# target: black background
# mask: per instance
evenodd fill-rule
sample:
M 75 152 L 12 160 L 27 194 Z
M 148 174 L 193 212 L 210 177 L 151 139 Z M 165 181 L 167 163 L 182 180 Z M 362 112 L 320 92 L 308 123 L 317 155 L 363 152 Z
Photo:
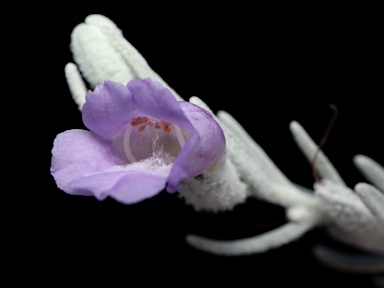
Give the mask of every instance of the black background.
M 15 5 L 11 10 L 13 20 L 4 27 L 5 46 L 12 51 L 2 59 L 12 67 L 5 72 L 12 77 L 3 82 L 6 120 L 4 126 L 12 129 L 9 137 L 12 178 L 8 179 L 15 186 L 5 193 L 12 198 L 3 202 L 3 217 L 10 245 L 5 254 L 11 255 L 7 264 L 11 271 L 34 271 L 31 280 L 59 282 L 66 279 L 95 280 L 104 278 L 137 287 L 130 282 L 136 280 L 181 285 L 187 283 L 219 285 L 230 283 L 263 287 L 282 285 L 309 287 L 313 285 L 344 285 L 348 287 L 369 287 L 369 277 L 338 272 L 328 269 L 314 259 L 310 252 L 315 243 L 336 244 L 320 229 L 315 229 L 297 241 L 264 254 L 238 257 L 219 257 L 195 250 L 184 243 L 185 234 L 191 233 L 219 239 L 232 239 L 254 236 L 285 223 L 284 209 L 255 199 L 250 199 L 230 212 L 217 213 L 197 212 L 174 194 L 161 193 L 155 197 L 135 205 L 127 206 L 110 199 L 100 202 L 90 197 L 71 196 L 59 190 L 49 172 L 53 139 L 59 132 L 83 127 L 80 113 L 71 98 L 64 76 L 64 65 L 73 60 L 69 47 L 71 30 L 90 14 L 102 14 L 114 21 L 127 38 L 141 53 L 156 72 L 185 99 L 194 96 L 200 97 L 215 111 L 224 110 L 232 114 L 292 181 L 311 188 L 313 181 L 310 166 L 293 141 L 288 126 L 291 120 L 299 121 L 316 142 L 320 140 L 332 116 L 329 104 L 334 103 L 339 109 L 339 116 L 324 148 L 325 152 L 350 187 L 364 179 L 353 165 L 352 157 L 359 153 L 367 155 L 384 164 L 382 132 L 383 123 L 381 101 L 383 95 L 381 31 L 373 8 L 366 11 L 357 7 L 268 7 L 217 7 L 213 9 L 192 4 L 177 7 L 153 6 L 147 3 L 116 6 L 104 4 L 86 5 Z

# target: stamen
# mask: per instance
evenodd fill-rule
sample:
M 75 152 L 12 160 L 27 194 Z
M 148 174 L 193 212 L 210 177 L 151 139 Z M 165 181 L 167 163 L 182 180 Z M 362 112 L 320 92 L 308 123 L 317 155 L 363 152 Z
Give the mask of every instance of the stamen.
M 320 182 L 320 178 L 315 167 L 315 164 L 318 156 L 322 148 L 326 142 L 329 136 L 329 134 L 331 130 L 338 115 L 338 111 L 337 107 L 333 104 L 330 104 L 330 108 L 332 109 L 334 113 L 332 118 L 329 123 L 326 130 L 325 131 L 324 135 L 321 140 L 319 144 L 316 152 L 313 158 L 312 163 L 312 173 L 314 178 L 316 182 Z
M 126 155 L 126 156 L 130 163 L 134 163 L 139 161 L 133 156 L 131 149 L 130 151 L 130 136 L 132 132 L 133 128 L 133 125 L 132 125 L 130 126 L 129 126 L 124 135 L 123 139 L 123 143 L 124 151 Z
M 162 129 L 165 133 L 169 133 L 171 131 L 170 126 L 171 124 L 162 120 L 160 120 L 161 127 Z
M 140 117 L 137 117 L 133 118 L 131 122 L 131 126 L 135 126 L 133 127 L 143 124 L 147 124 L 149 122 L 149 118 L 144 116 L 142 117 L 138 116 Z
M 172 125 L 174 129 L 174 131 L 175 133 L 181 148 L 183 147 L 186 141 L 182 132 L 180 128 L 180 127 L 173 125 Z

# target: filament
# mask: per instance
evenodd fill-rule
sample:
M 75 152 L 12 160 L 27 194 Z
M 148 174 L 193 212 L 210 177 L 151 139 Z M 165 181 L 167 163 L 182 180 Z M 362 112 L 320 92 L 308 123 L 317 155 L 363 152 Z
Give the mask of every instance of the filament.
M 124 135 L 123 142 L 124 151 L 126 155 L 126 156 L 130 163 L 134 163 L 139 161 L 134 157 L 130 148 L 130 136 L 132 132 L 133 128 L 130 124 Z
M 331 130 L 338 115 L 338 111 L 337 107 L 333 104 L 330 104 L 330 108 L 334 111 L 333 116 L 330 121 L 321 140 L 318 145 L 317 150 L 314 155 L 311 166 L 312 166 L 312 173 L 314 178 L 316 182 L 320 181 L 320 178 L 317 172 L 315 165 L 317 159 L 319 154 L 327 140 L 329 136 Z

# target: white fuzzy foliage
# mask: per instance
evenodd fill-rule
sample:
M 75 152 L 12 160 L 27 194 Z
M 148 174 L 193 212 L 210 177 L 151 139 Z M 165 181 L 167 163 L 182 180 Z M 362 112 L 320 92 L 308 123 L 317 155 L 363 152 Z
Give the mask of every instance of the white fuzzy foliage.
M 370 204 L 372 208 L 367 207 L 364 202 L 374 201 L 372 196 L 368 196 L 366 191 L 360 193 L 371 200 L 363 201 L 356 193 L 346 186 L 336 170 L 325 155 L 321 152 L 320 164 L 315 162 L 316 168 L 322 176 L 327 176 L 331 179 L 324 179 L 314 185 L 316 193 L 307 193 L 298 186 L 285 181 L 271 181 L 271 179 L 279 179 L 280 176 L 261 179 L 256 177 L 252 180 L 252 174 L 247 178 L 246 173 L 253 170 L 250 166 L 248 170 L 244 164 L 247 159 L 233 160 L 247 184 L 254 188 L 258 185 L 269 184 L 267 197 L 262 193 L 256 193 L 255 196 L 280 204 L 287 208 L 287 216 L 291 224 L 296 224 L 298 228 L 306 226 L 306 231 L 317 226 L 321 226 L 329 232 L 331 236 L 342 242 L 372 253 L 377 253 L 378 259 L 382 259 L 380 255 L 384 252 L 384 230 L 379 219 L 371 210 L 378 211 L 378 215 L 383 212 L 384 205 L 379 201 Z M 188 235 L 187 240 L 189 244 L 199 249 L 212 253 L 224 255 L 238 255 L 263 252 L 287 243 L 287 239 L 296 239 L 305 233 L 304 230 L 290 229 L 288 235 L 284 226 L 264 234 L 249 238 L 230 241 L 215 240 L 193 235 Z M 306 158 L 311 161 L 316 151 L 314 142 L 297 122 L 292 122 L 290 128 L 300 148 L 305 151 Z M 369 262 L 370 257 L 365 257 L 371 265 L 365 269 L 359 266 L 362 273 L 369 273 L 374 269 L 381 271 L 382 267 L 377 266 L 378 261 Z M 309 200 L 301 201 L 287 201 L 287 195 L 300 195 L 299 200 L 304 193 Z M 369 193 L 374 193 L 376 200 L 382 196 L 379 192 L 371 189 Z M 229 150 L 236 148 L 239 149 L 239 145 L 233 147 L 229 146 Z M 244 138 L 236 138 L 245 142 Z M 254 185 L 252 181 L 260 181 Z M 239 150 L 248 151 L 243 147 Z M 232 124 L 232 130 L 237 126 Z M 321 254 L 323 258 L 328 255 Z M 248 152 L 248 157 L 253 154 Z M 231 126 L 227 124 L 224 128 Z M 365 188 L 367 186 L 356 186 Z
M 254 196 L 273 203 L 285 206 L 295 206 L 302 202 L 313 204 L 312 197 L 298 189 L 294 185 L 277 167 L 264 151 L 251 137 L 239 123 L 228 113 L 224 111 L 219 111 L 216 117 L 207 104 L 195 96 L 190 98 L 191 102 L 211 112 L 222 127 L 226 138 L 226 144 L 230 159 L 234 164 L 242 180 L 249 185 L 250 189 L 248 188 L 249 196 Z M 284 193 L 277 192 L 274 185 L 280 185 L 286 188 Z
M 150 67 L 145 59 L 134 46 L 123 37 L 123 32 L 117 27 L 115 23 L 108 18 L 102 15 L 94 14 L 86 17 L 85 22 L 90 25 L 97 28 L 107 37 L 108 41 L 113 48 L 122 56 L 128 66 L 129 66 L 133 73 L 133 77 L 126 80 L 125 84 L 126 83 L 134 78 L 151 78 L 154 80 L 159 82 L 166 87 L 173 93 L 177 100 L 183 100 L 156 72 Z
M 367 251 L 384 253 L 384 231 L 383 227 L 361 200 L 351 189 L 346 186 L 324 178 L 321 182 L 315 184 L 315 195 L 319 198 L 323 205 L 322 206 L 325 211 L 325 216 L 329 222 L 327 225 L 329 233 L 337 239 L 345 243 L 358 247 Z
M 65 67 L 65 74 L 68 85 L 69 88 L 73 99 L 78 106 L 79 110 L 81 110 L 83 105 L 85 102 L 85 97 L 87 90 L 87 88 L 85 84 L 82 79 L 82 77 L 76 65 L 72 63 L 68 63 Z
M 147 63 L 143 56 L 124 38 L 121 30 L 116 26 L 114 22 L 102 15 L 95 14 L 86 17 L 85 22 L 78 25 L 72 30 L 70 47 L 72 52 L 75 63 L 68 63 L 65 68 L 65 74 L 69 88 L 74 100 L 78 106 L 80 111 L 84 103 L 87 88 L 82 78 L 83 76 L 92 90 L 99 83 L 109 80 L 123 84 L 127 84 L 130 81 L 136 78 L 145 78 L 149 77 L 161 83 L 166 87 L 169 88 L 177 100 L 183 100 Z
M 236 205 L 244 202 L 247 196 L 247 186 L 239 180 L 236 169 L 229 159 L 224 154 L 213 166 L 198 177 L 184 180 L 181 183 L 182 190 L 180 195 L 187 203 L 192 205 L 197 210 L 207 210 L 215 212 L 226 210 L 231 210 Z
M 245 255 L 265 252 L 271 249 L 276 248 L 296 240 L 313 227 L 313 224 L 309 222 L 301 222 L 297 223 L 288 223 L 278 228 L 260 235 L 253 237 L 243 239 L 226 241 L 222 240 L 215 240 L 193 235 L 187 235 L 186 241 L 191 245 L 203 251 L 224 256 L 232 256 Z
M 379 223 L 384 227 L 384 194 L 373 186 L 369 184 L 365 183 L 359 183 L 357 184 L 356 184 L 354 189 L 366 206 L 376 218 Z
M 353 159 L 354 163 L 356 166 L 364 176 L 366 178 L 374 185 L 383 192 L 384 190 L 384 167 L 369 157 L 364 155 L 356 155 Z
M 304 203 L 310 205 L 314 204 L 311 196 L 298 189 L 277 167 L 264 151 L 251 137 L 239 123 L 227 112 L 219 111 L 218 116 L 223 126 L 227 132 L 227 141 L 228 149 L 231 153 L 231 157 L 244 181 L 253 188 L 250 195 L 285 207 L 295 206 Z M 285 190 L 283 193 L 275 189 L 277 185 L 284 186 Z
M 133 72 L 125 62 L 123 58 L 109 42 L 109 39 L 98 28 L 88 24 L 82 23 L 75 27 L 71 35 L 71 42 L 70 46 L 73 54 L 73 57 L 84 77 L 93 89 L 97 83 L 102 83 L 106 80 L 111 80 L 120 83 L 125 84 L 130 80 L 134 78 Z

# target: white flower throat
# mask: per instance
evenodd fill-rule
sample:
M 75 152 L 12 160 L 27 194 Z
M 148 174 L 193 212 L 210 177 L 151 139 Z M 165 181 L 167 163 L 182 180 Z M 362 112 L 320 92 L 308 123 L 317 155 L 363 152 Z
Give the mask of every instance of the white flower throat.
M 166 156 L 174 159 L 180 152 L 185 143 L 188 136 L 186 131 L 182 131 L 180 127 L 165 121 L 150 117 L 144 116 L 139 116 L 132 119 L 124 134 L 123 141 L 124 153 L 130 163 L 134 163 L 146 159 L 155 155 L 158 156 Z

